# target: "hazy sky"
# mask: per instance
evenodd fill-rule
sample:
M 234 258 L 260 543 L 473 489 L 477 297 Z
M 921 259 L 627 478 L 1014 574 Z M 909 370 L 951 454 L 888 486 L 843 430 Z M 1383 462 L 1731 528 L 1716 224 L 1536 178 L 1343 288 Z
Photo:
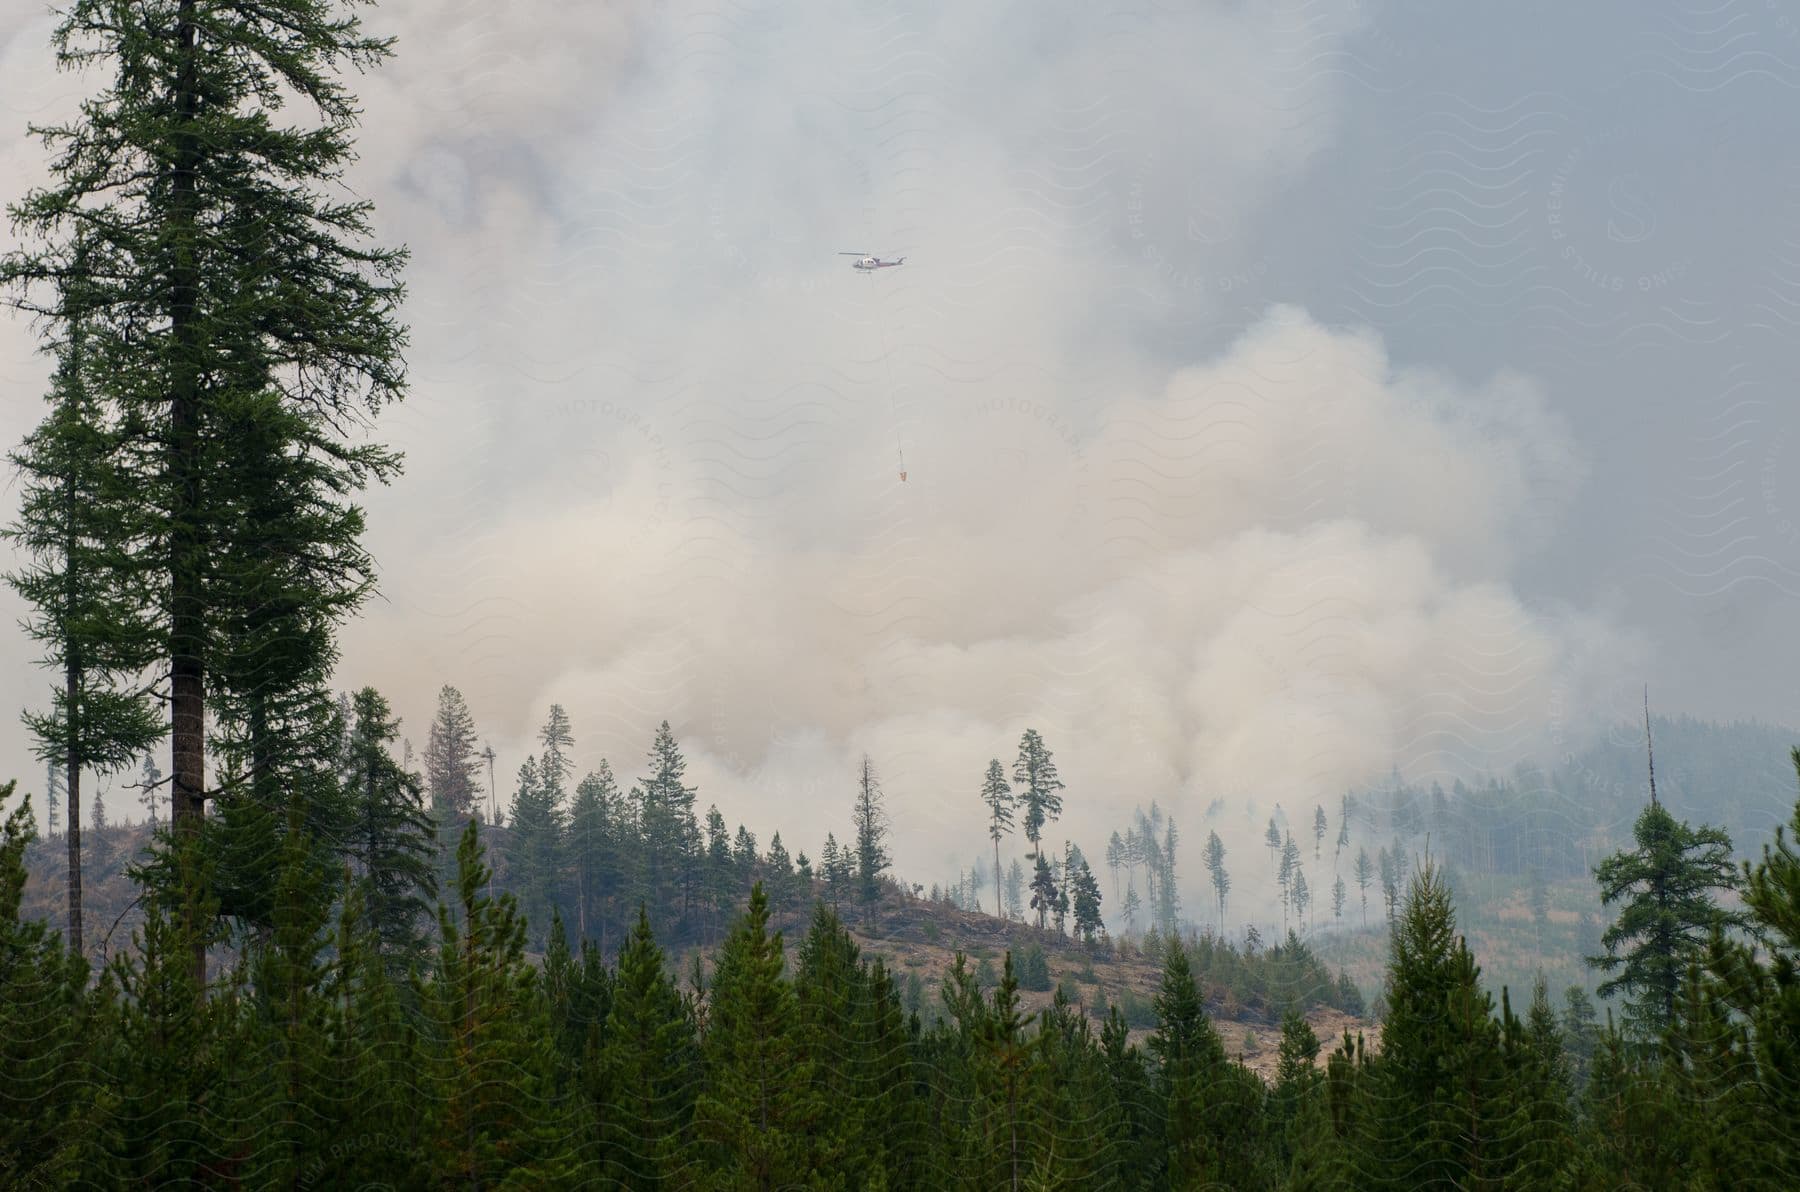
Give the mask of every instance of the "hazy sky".
M 1205 805 L 1225 796 L 1229 837 L 1256 827 L 1244 803 L 1310 804 L 1394 767 L 1427 782 L 1550 754 L 1597 721 L 1634 714 L 1645 682 L 1659 711 L 1800 724 L 1800 404 L 1788 386 L 1800 325 L 1800 19 L 1763 0 L 1696 5 L 1138 2 L 441 4 L 410 0 L 370 11 L 370 28 L 399 35 L 397 60 L 357 84 L 367 112 L 355 188 L 376 201 L 383 238 L 411 245 L 412 396 L 379 429 L 410 460 L 406 477 L 367 501 L 384 596 L 347 635 L 343 685 L 376 684 L 421 746 L 439 685 L 457 684 L 500 755 L 502 798 L 550 702 L 569 709 L 580 763 L 636 777 L 657 721 L 672 721 L 707 804 L 808 851 L 845 826 L 855 756 L 872 754 L 895 810 L 900 867 L 929 883 L 986 848 L 975 792 L 990 756 L 1009 762 L 1027 725 L 1042 730 L 1068 781 L 1065 833 L 1094 854 L 1135 803 L 1155 798 L 1198 833 Z M 50 69 L 47 18 L 16 4 L 0 14 L 0 186 L 10 201 L 42 173 L 24 123 L 66 110 L 85 85 Z M 0 327 L 6 441 L 36 421 L 47 366 L 17 318 Z M 48 691 L 21 634 L 0 634 L 0 705 L 22 706 Z M 0 718 L 0 758 L 35 791 L 42 772 L 12 717 Z M 908 255 L 905 268 L 858 276 L 844 250 Z

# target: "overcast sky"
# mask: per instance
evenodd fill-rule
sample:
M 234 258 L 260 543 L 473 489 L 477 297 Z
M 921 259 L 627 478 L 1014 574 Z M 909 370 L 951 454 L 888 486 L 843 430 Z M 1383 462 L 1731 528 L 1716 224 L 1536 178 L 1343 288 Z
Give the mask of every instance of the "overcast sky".
M 421 747 L 439 686 L 458 685 L 500 756 L 502 798 L 551 702 L 568 708 L 580 762 L 636 777 L 657 721 L 671 720 L 706 803 L 809 852 L 846 824 L 855 757 L 871 753 L 894 807 L 900 867 L 929 883 L 987 848 L 976 796 L 989 757 L 1010 761 L 1026 726 L 1042 730 L 1068 781 L 1065 833 L 1094 855 L 1135 804 L 1155 799 L 1198 833 L 1205 805 L 1227 798 L 1227 838 L 1248 842 L 1268 803 L 1310 804 L 1393 768 L 1429 782 L 1554 754 L 1597 722 L 1635 715 L 1646 682 L 1658 711 L 1800 724 L 1800 405 L 1790 385 L 1800 321 L 1800 20 L 1761 0 L 1690 5 L 1106 2 L 440 4 L 409 0 L 370 10 L 369 27 L 399 36 L 396 60 L 356 85 L 367 109 L 355 187 L 377 203 L 382 238 L 411 246 L 412 395 L 379 428 L 409 459 L 407 476 L 367 500 L 383 596 L 346 635 L 342 684 L 379 686 Z M 24 124 L 68 108 L 85 83 L 50 70 L 47 18 L 18 3 L 0 11 L 0 183 L 10 201 L 43 173 Z M 10 444 L 38 419 L 47 368 L 20 319 L 0 324 L 4 435 Z M 36 704 L 49 689 L 22 634 L 0 634 L 0 706 Z M 0 717 L 0 759 L 35 792 L 43 773 L 12 716 Z M 904 268 L 856 275 L 841 251 L 907 255 Z

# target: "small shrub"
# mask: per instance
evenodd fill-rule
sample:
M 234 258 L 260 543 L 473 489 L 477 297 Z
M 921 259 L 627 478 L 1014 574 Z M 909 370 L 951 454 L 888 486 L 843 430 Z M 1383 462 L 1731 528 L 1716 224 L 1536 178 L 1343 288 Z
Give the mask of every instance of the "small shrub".
M 1154 1029 L 1158 1022 L 1153 1002 L 1128 989 L 1122 991 L 1117 1005 L 1128 1027 L 1135 1029 Z
M 1021 988 L 1029 991 L 1046 992 L 1053 988 L 1047 957 L 1042 948 L 1035 944 L 1028 944 L 1023 951 L 1015 955 L 1015 969 Z

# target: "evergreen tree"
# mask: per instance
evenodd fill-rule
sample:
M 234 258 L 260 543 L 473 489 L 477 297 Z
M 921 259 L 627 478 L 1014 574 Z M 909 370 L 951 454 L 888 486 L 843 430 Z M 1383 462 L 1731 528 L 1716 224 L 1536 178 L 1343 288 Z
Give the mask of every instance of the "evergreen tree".
M 1336 843 L 1336 855 L 1341 856 L 1343 849 L 1349 845 L 1349 797 L 1347 793 L 1343 798 L 1340 814 L 1340 825 Z
M 1022 920 L 1025 912 L 1023 872 L 1016 857 L 1009 864 L 1005 886 L 1007 916 L 1015 920 Z
M 766 874 L 765 883 L 769 898 L 772 916 L 779 926 L 782 917 L 792 906 L 798 878 L 791 859 L 778 832 L 773 835 L 764 865 Z
M 124 472 L 120 438 L 96 388 L 86 322 L 73 317 L 89 290 L 79 272 L 61 285 L 60 315 L 68 320 L 51 386 L 52 412 L 11 458 L 24 480 L 18 521 L 4 533 L 23 553 L 28 563 L 6 579 L 36 612 L 24 625 L 29 636 L 46 648 L 41 663 L 57 672 L 49 710 L 24 716 L 41 761 L 61 768 L 58 785 L 66 811 L 67 897 L 70 944 L 78 952 L 83 950 L 82 873 L 80 809 L 82 770 L 115 773 L 133 762 L 162 732 L 137 675 L 155 661 L 154 626 L 144 614 L 152 599 L 144 589 L 148 575 L 129 547 L 142 523 L 128 473 Z M 76 246 L 77 268 L 86 264 L 86 245 Z
M 723 816 L 716 806 L 709 806 L 705 820 L 708 899 L 715 926 L 722 924 L 733 902 L 733 881 L 731 843 Z
M 1278 855 L 1282 848 L 1283 840 L 1282 834 L 1277 825 L 1275 817 L 1270 816 L 1265 834 L 1265 843 L 1271 854 L 1271 861 L 1272 867 L 1276 865 Z
M 1228 1062 L 1222 1042 L 1204 1008 L 1187 953 L 1178 941 L 1171 941 L 1154 1005 L 1159 1025 L 1147 1044 L 1157 1063 L 1157 1082 L 1168 1168 L 1160 1186 L 1185 1189 L 1213 1185 L 1240 1187 L 1250 1184 L 1257 1149 L 1254 1142 L 1261 1096 L 1259 1079 Z
M 1048 916 L 1055 910 L 1058 891 L 1052 870 L 1040 851 L 1036 856 L 1036 869 L 1031 885 L 1031 909 L 1037 912 L 1039 930 L 1046 929 Z
M 1280 856 L 1280 865 L 1277 875 L 1277 883 L 1280 890 L 1283 910 L 1283 921 L 1285 926 L 1288 913 L 1292 905 L 1293 881 L 1297 866 L 1299 851 L 1290 834 L 1283 845 Z
M 1335 879 L 1332 891 L 1333 919 L 1341 919 L 1343 906 L 1346 900 L 1346 886 L 1341 876 Z
M 720 954 L 709 1001 L 703 1046 L 706 1082 L 696 1105 L 696 1130 L 710 1149 L 709 1176 L 716 1187 L 772 1190 L 802 1184 L 814 1169 L 816 1138 L 827 1108 L 812 1086 L 813 1072 L 801 1042 L 799 1012 L 792 986 L 785 980 L 782 936 L 767 931 L 768 907 L 760 882 L 752 890 L 747 911 L 731 932 Z
M 636 788 L 643 844 L 644 867 L 642 893 L 649 905 L 672 908 L 679 899 L 685 912 L 694 893 L 698 863 L 702 860 L 700 827 L 694 811 L 696 791 L 683 783 L 686 763 L 665 719 L 659 727 L 649 757 L 650 773 Z
M 474 721 L 461 693 L 454 686 L 446 685 L 440 690 L 437 710 L 430 727 L 423 760 L 426 785 L 431 805 L 440 825 L 459 825 L 473 816 L 483 791 L 480 775 L 481 764 Z
M 1226 898 L 1230 885 L 1230 879 L 1224 865 L 1226 850 L 1217 832 L 1211 832 L 1207 841 L 1204 864 L 1215 893 L 1219 916 L 1220 931 L 1223 935 Z
M 89 974 L 87 962 L 57 939 L 42 922 L 19 917 L 28 877 L 24 857 L 36 831 L 28 799 L 6 814 L 0 829 L 0 1067 L 7 1075 L 0 1083 L 0 1167 L 20 1186 L 72 1186 L 97 1174 L 82 1170 L 80 1135 L 93 1131 L 82 1110 L 98 1075 L 88 1057 L 105 1054 L 115 1039 L 98 1037 L 111 1023 L 94 1021 L 94 1002 L 110 990 L 84 997 Z M 12 799 L 16 783 L 0 784 L 0 809 Z
M 1592 1000 L 1585 988 L 1579 985 L 1569 985 L 1564 992 L 1564 1007 L 1560 1020 L 1565 1051 L 1569 1060 L 1573 1087 L 1578 1091 L 1584 1087 L 1600 1033 L 1597 1025 L 1598 1015 Z
M 561 704 L 552 704 L 546 722 L 539 734 L 539 741 L 543 749 L 539 767 L 541 781 L 553 805 L 559 807 L 566 792 L 566 782 L 574 766 L 568 755 L 574 744 L 570 720 Z
M 528 756 L 518 771 L 518 783 L 509 818 L 509 862 L 525 923 L 538 925 L 531 929 L 535 941 L 542 941 L 561 886 L 566 828 L 560 810 L 553 800 L 554 790 L 546 784 L 539 760 Z
M 1541 954 L 1543 945 L 1543 934 L 1548 922 L 1548 891 L 1541 871 L 1534 866 L 1529 872 L 1528 902 L 1532 917 L 1536 950 Z
M 1178 838 L 1175 823 L 1171 817 L 1165 828 L 1162 846 L 1155 856 L 1158 865 L 1155 892 L 1159 924 L 1163 933 L 1173 935 L 1179 930 L 1180 899 L 1175 869 L 1175 861 Z
M 397 470 L 398 458 L 374 445 L 350 443 L 350 424 L 402 395 L 399 253 L 367 247 L 369 203 L 326 196 L 351 154 L 357 104 L 334 76 L 342 67 L 367 68 L 387 55 L 390 42 L 364 36 L 355 17 L 317 0 L 298 0 L 275 13 L 257 5 L 210 9 L 189 0 L 126 6 L 75 0 L 53 36 L 64 59 L 113 69 L 111 77 L 71 124 L 36 130 L 62 153 L 50 164 L 54 181 L 12 209 L 21 232 L 45 245 L 0 257 L 0 284 L 16 289 L 16 304 L 66 330 L 80 326 L 105 388 L 99 393 L 137 509 L 130 534 L 108 533 L 106 542 L 164 578 L 144 608 L 154 630 L 120 627 L 120 648 L 154 650 L 168 663 L 174 824 L 178 834 L 194 838 L 202 816 L 209 671 L 242 645 L 219 636 L 214 617 L 253 592 L 231 570 L 249 558 L 235 505 L 275 456 L 231 430 L 234 414 L 258 405 L 257 420 L 288 441 L 281 457 L 328 482 L 288 489 L 288 496 L 350 493 Z M 355 542 L 360 516 L 317 517 L 317 507 L 293 505 L 290 530 L 314 526 L 329 537 L 263 558 L 262 577 L 331 559 L 295 590 L 298 608 L 280 610 L 292 633 L 366 589 Z M 196 990 L 205 983 L 195 904 L 186 908 Z M 71 275 L 80 279 L 78 302 L 46 300 L 41 292 Z M 278 95 L 307 109 L 293 126 L 277 125 Z M 254 468 L 233 469 L 237 451 L 255 450 Z
M 1085 859 L 1080 859 L 1076 867 L 1073 882 L 1073 920 L 1076 933 L 1085 943 L 1092 944 L 1096 934 L 1103 926 L 1101 911 L 1101 891 Z
M 1510 1075 L 1507 1089 L 1508 1111 L 1502 1135 L 1510 1186 L 1533 1188 L 1554 1186 L 1563 1169 L 1570 1145 L 1572 1085 L 1557 1018 L 1549 1003 L 1546 983 L 1540 977 L 1534 985 L 1532 1001 L 1524 1021 L 1516 1020 L 1503 996 L 1503 1026 L 1507 1065 Z
M 598 1109 L 603 1186 L 635 1190 L 659 1189 L 692 1181 L 699 1172 L 689 1147 L 699 1072 L 699 1049 L 693 1017 L 668 973 L 664 953 L 655 941 L 647 913 L 642 906 L 619 958 L 613 996 L 599 1047 L 592 1093 Z
M 510 894 L 492 900 L 483 893 L 489 879 L 476 822 L 468 823 L 459 845 L 455 911 L 439 905 L 440 943 L 428 1009 L 441 1060 L 429 1067 L 444 1111 L 429 1142 L 433 1182 L 479 1186 L 491 1183 L 544 1184 L 566 1179 L 572 1130 L 556 1092 L 556 1067 L 549 1007 L 536 970 L 525 958 L 526 926 Z
M 820 876 L 824 882 L 834 910 L 841 910 L 840 902 L 842 891 L 839 875 L 842 864 L 840 853 L 834 834 L 828 833 L 827 839 L 821 851 L 820 864 Z
M 362 886 L 366 920 L 396 976 L 428 956 L 427 915 L 437 892 L 433 863 L 436 848 L 433 819 L 424 804 L 421 778 L 402 769 L 389 751 L 399 732 L 388 703 L 373 688 L 363 688 L 352 698 L 353 718 L 343 780 L 351 798 L 352 815 L 346 844 Z
M 1322 805 L 1316 805 L 1314 823 L 1315 845 L 1315 860 L 1321 859 L 1322 841 L 1328 829 L 1328 820 Z
M 1703 989 L 1696 969 L 1689 987 L 1694 999 L 1684 1016 L 1691 1022 L 1667 1063 L 1682 1080 L 1677 1094 L 1704 1098 L 1709 1113 L 1692 1115 L 1700 1129 L 1713 1128 L 1697 1149 L 1710 1158 L 1724 1153 L 1725 1169 L 1711 1174 L 1719 1184 L 1775 1188 L 1790 1183 L 1800 1160 L 1800 1143 L 1792 1127 L 1800 1108 L 1800 954 L 1800 800 L 1786 825 L 1779 827 L 1756 865 L 1745 864 L 1741 898 L 1749 921 L 1748 939 L 1714 934 L 1709 946 Z M 1800 778 L 1800 748 L 1789 752 L 1796 776 Z
M 1276 1170 L 1286 1170 L 1295 1160 L 1301 1115 L 1318 1094 L 1323 1078 L 1316 1063 L 1322 1045 L 1312 1028 L 1298 1010 L 1291 1006 L 1283 1014 L 1276 1072 L 1269 1104 L 1269 1133 L 1275 1145 Z
M 820 1134 L 815 1164 L 848 1173 L 853 1188 L 885 1175 L 892 1186 L 900 1186 L 918 1159 L 917 1110 L 910 1038 L 894 983 L 879 961 L 868 965 L 836 916 L 820 904 L 797 955 L 796 986 L 803 1042 L 818 1102 L 831 1108 Z M 915 999 L 923 995 L 915 973 L 909 986 Z
M 1125 846 L 1118 831 L 1114 831 L 1109 838 L 1106 855 L 1106 861 L 1114 886 L 1115 898 L 1120 897 L 1119 882 L 1119 871 L 1124 862 Z M 996 873 L 999 872 L 997 854 L 996 856 Z
M 1002 836 L 1012 832 L 1015 806 L 1017 799 L 998 759 L 991 759 L 984 778 L 981 797 L 989 812 L 989 833 L 994 849 L 996 878 L 1000 875 L 1000 844 Z M 996 903 L 1000 903 L 1000 887 L 996 881 Z
M 1029 729 L 1023 734 L 1012 780 L 1023 788 L 1018 800 L 1024 807 L 1024 834 L 1032 847 L 1031 858 L 1041 854 L 1041 834 L 1047 823 L 1060 817 L 1062 806 L 1060 791 L 1064 789 L 1051 753 L 1035 729 Z
M 1508 1152 L 1504 1141 L 1505 1083 L 1500 1027 L 1493 1018 L 1491 998 L 1479 987 L 1479 971 L 1463 940 L 1455 934 L 1454 910 L 1437 869 L 1428 862 L 1415 877 L 1392 935 L 1375 1099 L 1369 1108 L 1372 1132 L 1366 1154 L 1376 1163 L 1383 1187 L 1464 1186 L 1503 1175 Z
M 1366 927 L 1367 891 L 1376 873 L 1364 848 L 1359 851 L 1355 865 L 1354 876 L 1360 892 L 1364 926 Z
M 853 813 L 855 832 L 855 863 L 858 901 L 868 908 L 880 897 L 880 877 L 892 866 L 885 844 L 888 834 L 888 823 L 882 803 L 882 793 L 869 757 L 864 754 L 859 767 L 858 786 Z
M 1628 996 L 1625 1023 L 1642 1041 L 1653 1042 L 1673 1019 L 1682 978 L 1690 964 L 1701 958 L 1709 932 L 1743 926 L 1747 921 L 1742 912 L 1721 909 L 1713 900 L 1713 891 L 1734 891 L 1739 883 L 1731 858 L 1731 842 L 1722 830 L 1706 826 L 1696 830 L 1674 819 L 1662 804 L 1654 802 L 1641 813 L 1634 827 L 1635 848 L 1608 856 L 1595 870 L 1604 906 L 1624 901 L 1618 920 L 1601 937 L 1606 954 L 1588 958 L 1592 966 L 1614 975 L 1599 985 L 1602 998 L 1621 991 Z
M 153 830 L 159 822 L 158 809 L 161 802 L 160 788 L 162 777 L 161 771 L 150 754 L 146 753 L 143 758 L 140 781 L 140 802 L 146 813 L 146 821 Z
M 625 806 L 609 764 L 603 758 L 597 770 L 585 776 L 577 786 L 570 812 L 567 842 L 573 880 L 578 934 L 584 940 L 597 931 L 602 952 L 606 951 L 609 930 L 617 919 L 618 901 L 625 891 L 627 863 L 632 851 Z

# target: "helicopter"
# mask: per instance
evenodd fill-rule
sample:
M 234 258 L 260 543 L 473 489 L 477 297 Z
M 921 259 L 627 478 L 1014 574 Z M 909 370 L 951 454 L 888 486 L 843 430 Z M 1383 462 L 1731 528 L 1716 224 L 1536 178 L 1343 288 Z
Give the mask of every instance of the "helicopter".
M 878 256 L 864 253 L 850 252 L 844 252 L 839 254 L 859 258 L 851 264 L 854 269 L 868 273 L 884 268 L 896 267 L 904 264 L 906 258 L 902 256 L 892 260 L 883 260 Z

